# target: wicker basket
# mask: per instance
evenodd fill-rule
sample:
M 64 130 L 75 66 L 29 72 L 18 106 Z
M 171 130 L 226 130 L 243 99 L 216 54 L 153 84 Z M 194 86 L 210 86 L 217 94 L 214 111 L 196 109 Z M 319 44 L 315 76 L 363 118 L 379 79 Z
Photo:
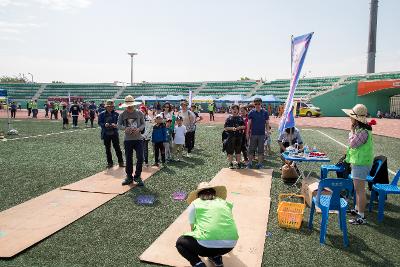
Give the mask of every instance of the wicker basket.
M 278 214 L 278 223 L 280 227 L 285 228 L 300 229 L 303 220 L 305 207 L 305 200 L 303 195 L 289 194 L 279 194 Z M 286 200 L 289 198 L 298 198 L 302 199 L 302 203 L 290 202 L 291 201 L 283 201 L 284 197 Z

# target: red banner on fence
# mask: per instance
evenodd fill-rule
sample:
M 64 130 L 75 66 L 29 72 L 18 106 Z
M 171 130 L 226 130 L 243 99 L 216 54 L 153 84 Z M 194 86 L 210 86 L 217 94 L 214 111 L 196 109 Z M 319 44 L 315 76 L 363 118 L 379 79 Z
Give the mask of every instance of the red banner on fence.
M 358 96 L 362 96 L 367 94 L 385 89 L 396 88 L 400 88 L 400 80 L 381 80 L 377 81 L 362 81 L 358 82 Z

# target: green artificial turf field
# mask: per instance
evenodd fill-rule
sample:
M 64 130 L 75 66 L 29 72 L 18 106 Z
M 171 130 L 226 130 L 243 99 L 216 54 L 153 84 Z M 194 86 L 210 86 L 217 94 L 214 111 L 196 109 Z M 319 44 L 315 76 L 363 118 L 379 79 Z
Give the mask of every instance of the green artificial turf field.
M 191 159 L 170 165 L 147 180 L 145 188 L 135 188 L 124 195 L 119 196 L 60 231 L 11 259 L 0 259 L 0 266 L 155 266 L 139 262 L 138 257 L 175 219 L 186 207 L 185 202 L 174 202 L 170 195 L 177 190 L 189 191 L 195 188 L 200 181 L 211 180 L 220 169 L 227 166 L 225 158 L 221 151 L 221 126 L 200 125 L 196 135 L 196 148 Z M 348 225 L 350 248 L 344 248 L 336 214 L 330 216 L 327 238 L 325 247 L 319 244 L 319 227 L 320 215 L 315 216 L 313 231 L 307 229 L 309 209 L 306 209 L 303 224 L 301 230 L 287 230 L 278 227 L 276 211 L 279 193 L 298 192 L 299 188 L 286 186 L 280 178 L 278 152 L 278 145 L 273 142 L 274 155 L 267 158 L 265 165 L 274 169 L 271 197 L 272 201 L 268 226 L 263 261 L 263 266 L 308 266 L 312 265 L 341 266 L 360 266 L 364 265 L 383 266 L 399 266 L 398 242 L 400 238 L 398 226 L 400 220 L 399 197 L 389 196 L 385 210 L 385 217 L 382 224 L 377 224 L 377 210 L 367 214 L 368 224 L 364 226 L 356 226 Z M 99 137 L 100 129 L 90 129 L 83 131 L 82 128 L 71 132 L 17 140 L 0 142 L 0 168 L 1 176 L 0 199 L 0 211 L 7 209 L 56 188 L 79 180 L 103 170 L 106 164 L 104 148 Z M 301 131 L 306 143 L 328 153 L 334 163 L 339 159 L 345 149 L 316 130 L 318 130 L 346 144 L 347 131 L 321 128 Z M 23 120 L 14 123 L 14 127 L 20 131 L 20 136 L 27 137 L 33 135 L 62 132 L 60 122 Z M 388 164 L 390 169 L 396 171 L 400 166 L 398 155 L 400 144 L 398 139 L 374 136 L 376 154 L 388 155 Z M 140 194 L 154 194 L 157 200 L 153 206 L 140 206 L 134 203 L 134 198 Z M 319 175 L 319 166 L 311 170 Z M 4 126 L 5 120 L 0 120 L 0 125 Z M 277 133 L 275 128 L 273 134 L 276 140 Z

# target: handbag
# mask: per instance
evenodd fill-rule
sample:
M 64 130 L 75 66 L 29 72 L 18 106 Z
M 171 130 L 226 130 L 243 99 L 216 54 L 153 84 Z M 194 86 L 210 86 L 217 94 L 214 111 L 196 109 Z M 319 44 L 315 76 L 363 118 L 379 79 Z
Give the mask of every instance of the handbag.
M 295 182 L 298 178 L 298 174 L 296 170 L 294 163 L 288 164 L 290 163 L 285 163 L 285 164 L 282 168 L 282 172 L 281 177 L 285 183 L 291 183 Z

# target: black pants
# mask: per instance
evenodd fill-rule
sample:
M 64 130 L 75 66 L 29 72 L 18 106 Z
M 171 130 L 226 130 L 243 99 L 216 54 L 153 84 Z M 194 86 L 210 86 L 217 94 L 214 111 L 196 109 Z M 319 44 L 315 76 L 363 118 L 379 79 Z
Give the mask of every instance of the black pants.
M 158 143 L 154 143 L 154 151 L 155 159 L 155 163 L 159 163 L 159 154 L 161 153 L 162 164 L 163 163 L 165 163 L 165 151 L 163 142 L 156 142 Z
M 193 132 L 187 132 L 185 136 L 185 146 L 188 152 L 188 153 L 192 153 L 191 152 L 194 146 L 194 140 L 195 132 L 191 131 Z
M 33 109 L 32 112 L 33 118 L 37 118 L 38 110 L 39 109 Z
M 230 252 L 233 248 L 207 248 L 202 246 L 198 243 L 196 239 L 190 236 L 182 236 L 178 238 L 176 243 L 176 247 L 178 251 L 183 257 L 189 261 L 192 266 L 201 261 L 199 256 L 206 257 L 210 257 L 221 256 L 225 254 Z
M 91 128 L 95 127 L 94 126 L 94 120 L 95 118 L 94 117 L 90 117 Z
M 58 110 L 55 110 L 54 113 L 54 117 L 57 121 L 58 119 Z
M 74 127 L 77 127 L 78 121 L 78 116 L 72 116 L 73 122 L 72 123 Z
M 89 120 L 89 118 L 85 118 L 85 122 L 86 126 Z
M 47 109 L 45 109 L 45 116 L 47 119 L 48 115 L 49 110 Z
M 28 108 L 28 117 L 31 115 L 32 109 L 30 108 Z
M 210 121 L 214 121 L 215 120 L 214 117 L 214 112 L 209 112 L 210 117 Z
M 16 109 L 11 109 L 11 118 L 16 118 Z
M 113 165 L 112 155 L 111 150 L 111 144 L 113 145 L 115 152 L 117 156 L 118 160 L 119 163 L 123 163 L 123 161 L 122 152 L 120 147 L 119 136 L 116 134 L 109 136 L 106 135 L 103 139 L 106 151 L 107 162 L 109 165 Z
M 143 142 L 144 154 L 143 152 L 144 156 L 144 160 L 145 164 L 148 164 L 148 154 L 149 140 L 144 140 Z
M 141 173 L 142 173 L 143 161 L 143 140 L 125 140 L 124 143 L 125 150 L 126 168 L 125 170 L 127 175 L 127 178 L 133 178 L 132 173 L 133 175 L 133 151 L 134 149 L 136 153 L 136 157 L 137 161 L 136 164 L 135 177 L 140 177 Z
M 243 135 L 241 150 L 242 153 L 245 161 L 248 161 L 247 146 L 247 139 L 245 135 Z

